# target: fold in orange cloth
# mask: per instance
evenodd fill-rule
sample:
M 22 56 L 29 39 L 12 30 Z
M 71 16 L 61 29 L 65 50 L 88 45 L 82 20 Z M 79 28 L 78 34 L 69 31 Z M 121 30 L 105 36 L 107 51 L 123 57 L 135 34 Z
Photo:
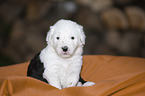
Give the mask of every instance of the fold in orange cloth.
M 85 80 L 90 81 L 92 81 L 96 83 L 95 85 L 87 87 L 75 87 L 65 88 L 61 90 L 60 90 L 45 83 L 30 77 L 27 77 L 26 75 L 29 62 L 10 66 L 0 67 L 0 96 L 145 96 L 145 59 L 142 58 L 128 57 L 111 56 L 101 55 L 99 56 L 95 55 L 86 55 L 83 60 L 84 64 L 82 70 L 82 76 Z

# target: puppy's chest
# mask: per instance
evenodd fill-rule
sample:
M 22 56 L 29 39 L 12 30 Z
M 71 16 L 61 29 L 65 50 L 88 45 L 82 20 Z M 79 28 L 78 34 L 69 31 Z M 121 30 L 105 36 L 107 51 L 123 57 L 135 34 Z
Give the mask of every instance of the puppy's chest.
M 60 76 L 65 76 L 72 73 L 74 70 L 75 68 L 77 70 L 79 66 L 79 64 L 78 66 L 75 62 L 69 61 L 61 61 L 61 62 L 56 60 L 55 62 L 49 62 L 49 63 L 45 65 L 45 69 L 49 70 L 49 72 L 52 72 Z
M 69 77 L 73 72 L 74 74 L 73 70 L 74 72 L 73 68 L 74 70 L 74 66 L 72 66 L 70 64 L 66 65 L 58 66 L 57 71 L 56 69 L 56 73 L 60 79 L 66 78 Z

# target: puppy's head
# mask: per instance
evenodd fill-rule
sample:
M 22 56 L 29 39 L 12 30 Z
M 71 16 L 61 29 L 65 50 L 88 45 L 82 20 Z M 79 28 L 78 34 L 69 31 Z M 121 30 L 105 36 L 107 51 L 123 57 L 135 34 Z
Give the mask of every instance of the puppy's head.
M 60 56 L 63 57 L 67 57 L 67 58 L 72 56 L 74 54 L 78 47 L 82 47 L 85 43 L 85 37 L 86 37 L 83 31 L 83 27 L 80 25 L 79 25 L 75 22 L 68 20 L 60 20 L 57 22 L 52 26 L 51 26 L 46 38 L 47 44 L 49 44 L 54 48 L 56 53 Z

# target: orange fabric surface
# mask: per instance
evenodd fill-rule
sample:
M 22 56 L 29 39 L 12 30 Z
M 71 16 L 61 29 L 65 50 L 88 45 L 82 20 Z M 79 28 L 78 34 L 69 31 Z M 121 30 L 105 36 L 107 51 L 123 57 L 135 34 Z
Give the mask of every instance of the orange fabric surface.
M 2 67 L 0 67 L 0 96 L 145 96 L 145 60 L 144 58 L 126 57 L 113 56 L 99 55 L 101 56 L 93 55 L 85 55 L 83 61 L 84 59 L 84 64 L 82 70 L 82 76 L 85 80 L 90 81 L 92 81 L 96 83 L 95 85 L 87 87 L 73 87 L 67 88 L 60 90 L 45 83 L 30 77 L 26 76 L 27 69 L 29 62 L 20 64 Z

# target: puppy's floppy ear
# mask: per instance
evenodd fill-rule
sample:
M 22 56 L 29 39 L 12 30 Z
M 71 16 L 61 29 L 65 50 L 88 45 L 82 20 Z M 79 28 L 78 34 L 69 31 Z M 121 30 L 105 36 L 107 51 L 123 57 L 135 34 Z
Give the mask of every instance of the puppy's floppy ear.
M 83 26 L 79 25 L 80 33 L 80 39 L 81 45 L 85 45 L 85 41 L 86 37 L 83 30 Z
M 54 30 L 53 26 L 50 26 L 50 30 L 48 31 L 46 39 L 48 45 L 48 42 L 49 44 L 52 38 L 52 35 Z

